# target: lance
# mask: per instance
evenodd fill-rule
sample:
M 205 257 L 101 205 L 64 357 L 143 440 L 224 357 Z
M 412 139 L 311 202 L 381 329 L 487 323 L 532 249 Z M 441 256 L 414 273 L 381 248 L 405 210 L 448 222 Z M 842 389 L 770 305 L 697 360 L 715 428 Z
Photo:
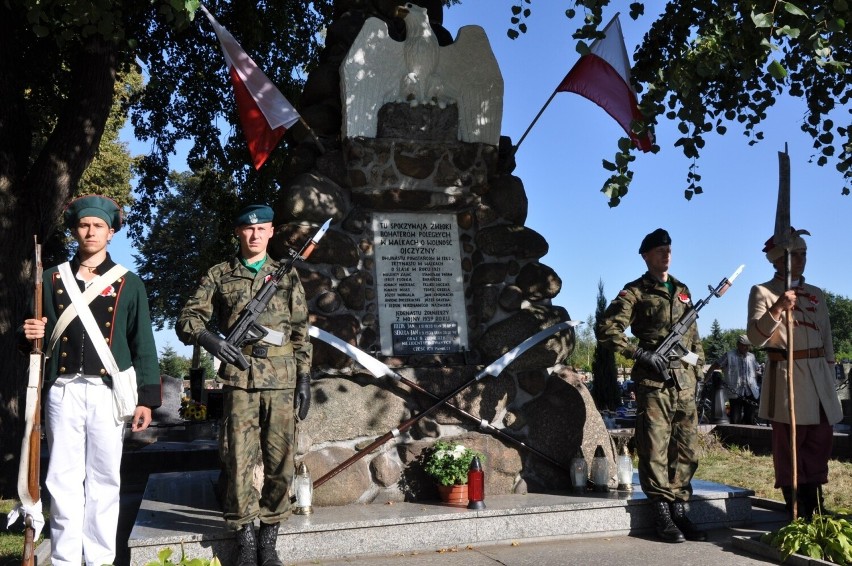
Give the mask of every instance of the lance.
M 417 383 L 406 378 L 379 360 L 360 349 L 318 327 L 313 326 L 309 327 L 309 335 L 325 342 L 356 361 L 377 378 L 388 377 L 406 386 L 435 400 L 440 400 L 439 396 L 424 388 Z M 565 472 L 570 474 L 570 469 L 549 456 L 497 428 L 485 419 L 480 418 L 447 401 L 446 406 L 467 419 L 478 424 L 480 429 L 489 433 L 505 441 L 528 451 Z
M 785 292 L 792 288 L 791 260 L 791 248 L 792 244 L 790 214 L 790 162 L 786 143 L 784 152 L 778 152 L 779 166 L 779 188 L 776 212 L 775 231 L 773 238 L 775 244 L 784 248 L 785 252 Z M 791 308 L 785 311 L 787 343 L 787 386 L 790 427 L 790 446 L 792 473 L 791 497 L 792 503 L 792 516 L 794 520 L 798 517 L 797 491 L 798 478 L 797 467 L 797 442 L 794 387 L 794 351 L 793 312 Z
M 317 488 L 388 441 L 398 436 L 409 429 L 422 419 L 432 413 L 451 399 L 475 383 L 489 375 L 496 377 L 500 375 L 504 369 L 525 352 L 540 342 L 560 331 L 576 326 L 579 322 L 571 321 L 564 321 L 538 332 L 504 354 L 477 374 L 470 380 L 438 400 L 435 404 L 376 439 L 370 444 L 325 474 L 314 482 L 314 488 Z

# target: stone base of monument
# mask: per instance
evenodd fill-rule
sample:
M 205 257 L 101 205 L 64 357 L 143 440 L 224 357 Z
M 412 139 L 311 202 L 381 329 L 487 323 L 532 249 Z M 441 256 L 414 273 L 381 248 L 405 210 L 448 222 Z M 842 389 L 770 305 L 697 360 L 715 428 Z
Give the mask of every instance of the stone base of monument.
M 634 475 L 634 492 L 571 493 L 486 496 L 486 510 L 449 507 L 436 502 L 380 504 L 356 504 L 339 507 L 314 507 L 313 515 L 292 517 L 280 526 L 277 550 L 286 563 L 418 551 L 434 551 L 442 548 L 566 538 L 599 537 L 649 533 L 653 524 L 653 512 Z M 128 544 L 131 564 L 143 564 L 156 559 L 159 550 L 170 546 L 179 557 L 181 545 L 187 557 L 220 557 L 227 565 L 234 550 L 234 538 L 222 519 L 215 495 L 218 471 L 205 471 L 151 474 Z M 702 529 L 742 526 L 751 520 L 751 491 L 703 481 L 696 481 L 689 516 Z

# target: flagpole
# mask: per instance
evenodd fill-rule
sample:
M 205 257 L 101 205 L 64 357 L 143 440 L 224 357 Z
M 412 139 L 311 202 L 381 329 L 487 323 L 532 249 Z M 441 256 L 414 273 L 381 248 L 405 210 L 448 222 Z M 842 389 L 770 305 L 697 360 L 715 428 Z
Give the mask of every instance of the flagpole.
M 307 123 L 300 115 L 299 118 L 299 122 L 306 128 L 310 135 L 312 139 L 319 149 L 321 154 L 324 154 L 326 151 L 323 145 L 318 137 L 311 127 Z
M 639 113 L 633 90 L 630 84 L 630 66 L 619 21 L 619 11 L 611 19 L 588 48 L 587 52 L 581 56 L 579 60 L 558 85 L 513 148 L 512 156 L 514 156 L 523 141 L 558 92 L 573 92 L 582 96 L 601 106 L 606 107 L 599 98 L 585 91 L 566 87 L 566 82 L 588 54 L 595 54 L 603 57 L 603 63 L 620 76 L 631 95 L 629 101 L 619 100 L 619 105 L 628 104 L 633 107 L 631 111 L 635 117 Z M 608 110 L 612 117 L 616 119 L 631 139 L 635 137 L 631 132 L 630 124 Z M 599 53 L 596 51 L 604 40 L 608 40 L 608 47 Z M 617 54 L 613 60 L 612 56 L 612 42 L 617 42 Z M 633 140 L 633 144 L 644 151 L 651 150 L 641 146 L 638 141 Z M 618 34 L 611 34 L 609 29 L 614 26 Z M 622 66 L 626 68 L 623 72 L 620 70 Z
M 558 88 L 553 90 L 553 92 L 527 128 L 521 137 L 518 142 L 513 148 L 512 156 L 514 156 L 521 144 L 524 140 L 527 135 L 536 123 L 544 111 L 553 99 L 558 92 Z

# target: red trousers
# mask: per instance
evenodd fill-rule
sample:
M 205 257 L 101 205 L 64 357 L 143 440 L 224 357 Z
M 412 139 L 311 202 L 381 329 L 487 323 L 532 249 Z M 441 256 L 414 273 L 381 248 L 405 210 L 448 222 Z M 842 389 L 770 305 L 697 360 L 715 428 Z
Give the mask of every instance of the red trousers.
M 796 425 L 797 467 L 797 484 L 825 484 L 828 480 L 828 461 L 832 453 L 833 433 L 833 427 L 828 424 L 825 412 L 820 408 L 820 423 L 813 425 Z M 792 486 L 792 459 L 790 441 L 791 425 L 787 423 L 772 421 L 772 447 L 775 475 L 775 488 Z

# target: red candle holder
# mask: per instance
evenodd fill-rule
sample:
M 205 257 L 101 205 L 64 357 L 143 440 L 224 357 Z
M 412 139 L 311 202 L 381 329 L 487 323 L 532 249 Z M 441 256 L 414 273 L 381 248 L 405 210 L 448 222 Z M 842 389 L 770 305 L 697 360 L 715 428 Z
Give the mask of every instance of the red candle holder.
M 469 501 L 467 507 L 469 509 L 477 509 L 475 510 L 485 509 L 484 496 L 484 473 L 478 456 L 474 456 L 471 462 L 468 473 L 468 497 Z

